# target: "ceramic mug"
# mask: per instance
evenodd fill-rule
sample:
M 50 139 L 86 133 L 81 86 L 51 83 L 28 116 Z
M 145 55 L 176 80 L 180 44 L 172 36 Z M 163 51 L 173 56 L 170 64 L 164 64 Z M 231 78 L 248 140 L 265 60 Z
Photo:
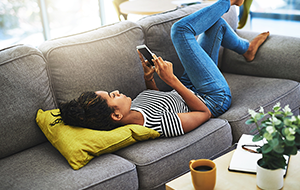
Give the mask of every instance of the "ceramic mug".
M 214 162 L 210 160 L 206 159 L 200 159 L 198 160 L 191 160 L 189 164 L 190 169 L 191 173 L 191 176 L 194 187 L 197 190 L 210 190 L 214 189 L 216 182 L 216 166 Z

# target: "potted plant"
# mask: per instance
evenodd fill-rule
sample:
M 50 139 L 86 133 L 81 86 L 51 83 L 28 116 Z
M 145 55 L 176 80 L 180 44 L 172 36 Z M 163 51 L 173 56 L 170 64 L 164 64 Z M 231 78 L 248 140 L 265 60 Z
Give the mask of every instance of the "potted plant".
M 279 102 L 273 108 L 273 112 L 264 113 L 264 110 L 261 106 L 259 112 L 249 109 L 250 119 L 246 121 L 246 124 L 251 124 L 255 123 L 256 127 L 257 128 L 253 130 L 259 132 L 253 137 L 252 141 L 255 142 L 263 140 L 264 143 L 262 147 L 258 148 L 257 151 L 262 154 L 262 158 L 257 162 L 257 184 L 260 188 L 265 189 L 281 189 L 283 186 L 283 174 L 284 170 L 287 165 L 286 158 L 285 160 L 284 155 L 290 156 L 291 155 L 296 155 L 298 150 L 297 148 L 300 144 L 300 116 L 294 116 L 289 107 L 289 105 L 287 105 L 282 109 Z M 273 181 L 270 181 L 272 174 L 266 174 L 260 173 L 265 171 L 273 173 L 279 173 L 279 177 Z

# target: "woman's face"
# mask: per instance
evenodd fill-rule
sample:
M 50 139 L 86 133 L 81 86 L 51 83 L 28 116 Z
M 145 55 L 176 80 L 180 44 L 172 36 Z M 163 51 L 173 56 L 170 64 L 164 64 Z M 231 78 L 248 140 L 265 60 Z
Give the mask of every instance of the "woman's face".
M 130 111 L 131 103 L 131 98 L 121 93 L 117 90 L 114 91 L 109 93 L 105 91 L 96 91 L 95 93 L 99 96 L 106 100 L 109 107 L 112 107 L 118 110 L 124 115 L 125 115 Z

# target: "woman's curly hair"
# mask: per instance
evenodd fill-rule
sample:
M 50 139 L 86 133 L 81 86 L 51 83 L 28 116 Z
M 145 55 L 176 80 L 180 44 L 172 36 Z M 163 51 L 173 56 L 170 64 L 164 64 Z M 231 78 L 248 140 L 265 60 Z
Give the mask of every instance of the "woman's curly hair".
M 112 120 L 111 115 L 114 111 L 114 108 L 108 106 L 106 100 L 99 96 L 94 92 L 85 92 L 80 95 L 78 99 L 75 99 L 68 102 L 63 103 L 59 104 L 60 114 L 54 116 L 60 117 L 51 125 L 55 125 L 56 123 L 63 122 L 67 125 L 82 127 L 91 129 L 100 130 L 111 130 L 119 126 L 118 124 Z

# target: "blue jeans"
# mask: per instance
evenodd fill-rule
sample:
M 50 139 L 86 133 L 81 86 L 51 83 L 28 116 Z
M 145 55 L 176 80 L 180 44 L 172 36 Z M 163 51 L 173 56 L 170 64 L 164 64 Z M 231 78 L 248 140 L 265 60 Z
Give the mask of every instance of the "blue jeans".
M 221 16 L 229 10 L 230 6 L 230 0 L 220 0 L 215 3 L 196 12 L 180 20 L 173 25 L 171 31 L 171 37 L 175 48 L 185 70 L 184 74 L 181 78 L 181 82 L 188 88 L 195 92 L 196 95 L 202 98 L 214 117 L 218 117 L 230 108 L 231 102 L 231 94 L 230 89 L 224 77 L 217 66 L 219 50 L 221 45 L 225 48 L 230 49 L 240 54 L 244 54 L 248 49 L 249 45 L 249 41 L 243 39 L 238 36 Z M 199 35 L 198 40 L 194 37 Z

